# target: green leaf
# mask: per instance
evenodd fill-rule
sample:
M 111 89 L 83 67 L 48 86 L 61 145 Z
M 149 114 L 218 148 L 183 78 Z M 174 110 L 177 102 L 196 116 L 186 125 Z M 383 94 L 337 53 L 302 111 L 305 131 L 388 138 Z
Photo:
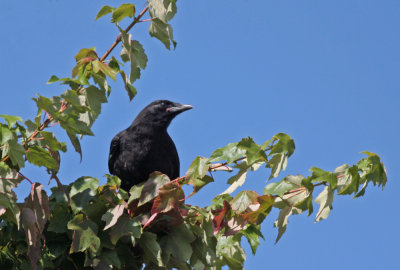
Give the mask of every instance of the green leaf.
M 254 164 L 255 162 L 262 161 L 267 162 L 267 157 L 266 155 L 263 147 L 255 143 L 253 139 L 249 137 L 243 139 L 239 142 L 237 146 L 242 149 L 245 150 L 246 160 L 247 160 L 247 164 L 250 165 Z
M 93 192 L 93 195 L 95 193 L 97 189 L 99 184 L 99 180 L 95 178 L 87 176 L 84 176 L 79 178 L 72 183 L 71 182 L 70 195 L 71 197 L 88 189 Z
M 115 245 L 121 237 L 126 236 L 131 236 L 136 238 L 140 238 L 142 233 L 142 228 L 140 222 L 135 218 L 130 218 L 127 214 L 123 214 L 118 220 L 116 224 L 115 225 L 111 227 L 110 234 L 110 239 L 113 245 Z
M 123 214 L 125 206 L 121 204 L 120 205 L 116 205 L 114 208 L 110 209 L 108 209 L 106 213 L 102 216 L 101 220 L 105 221 L 106 223 L 106 224 L 103 230 L 106 230 L 116 224 L 120 216 Z
M 131 84 L 130 79 L 126 76 L 125 72 L 121 71 L 120 72 L 120 73 L 124 83 L 126 91 L 127 91 L 130 101 L 136 96 L 137 92 L 136 88 Z
M 164 266 L 161 255 L 161 249 L 159 244 L 157 241 L 157 235 L 153 233 L 149 232 L 144 232 L 140 238 L 139 243 L 140 247 L 143 249 L 144 253 L 144 260 L 146 264 L 149 263 L 153 263 L 161 267 Z
M 72 133 L 67 131 L 67 134 L 70 139 L 71 142 L 74 147 L 75 151 L 80 154 L 80 159 L 82 162 L 82 152 L 79 139 L 78 138 L 75 134 Z
M 155 172 L 150 174 L 149 178 L 144 184 L 139 201 L 138 206 L 140 206 L 152 200 L 158 195 L 158 191 L 161 186 L 170 182 L 170 180 L 167 175 L 163 174 L 159 172 Z
M 264 194 L 272 195 L 275 194 L 281 197 L 288 191 L 294 189 L 301 187 L 291 181 L 290 180 L 290 176 L 283 178 L 280 182 L 276 183 L 271 183 L 267 185 L 264 189 Z
M 247 173 L 247 171 L 245 170 L 239 170 L 237 174 L 236 175 L 229 178 L 227 183 L 231 185 L 223 192 L 219 195 L 226 194 L 230 194 L 234 192 L 238 187 L 243 185 L 246 179 Z
M 245 253 L 243 249 L 240 245 L 239 239 L 232 236 L 222 236 L 218 238 L 217 247 L 217 255 L 220 256 L 223 261 L 222 265 L 223 264 L 227 264 L 229 267 L 229 269 L 238 270 L 243 269 L 243 265 L 246 258 Z
M 114 69 L 103 63 L 98 60 L 96 60 L 92 61 L 92 63 L 94 72 L 98 73 L 100 71 L 115 81 L 116 79 L 116 75 L 118 72 L 114 70 Z
M 80 115 L 80 120 L 87 124 L 90 128 L 91 127 L 101 112 L 101 108 L 102 104 L 107 102 L 107 99 L 105 95 L 105 90 L 100 90 L 96 87 L 92 86 L 88 86 L 90 87 L 86 88 L 83 94 L 84 96 L 85 104 L 89 109 L 89 110 Z
M 326 186 L 323 191 L 319 194 L 315 200 L 316 203 L 321 205 L 320 206 L 316 216 L 315 222 L 317 222 L 328 217 L 332 208 L 332 205 L 334 197 L 334 191 L 331 187 L 327 186 Z
M 121 31 L 122 49 L 121 53 L 121 57 L 124 62 L 130 62 L 130 68 L 129 79 L 125 72 L 121 70 L 120 73 L 123 79 L 126 89 L 131 100 L 137 93 L 136 88 L 131 84 L 135 81 L 140 78 L 141 73 L 141 69 L 145 69 L 147 64 L 148 59 L 142 46 L 139 42 L 131 39 L 131 35 Z
M 191 245 L 191 244 L 195 239 L 195 237 L 187 225 L 183 224 L 178 225 L 180 226 L 174 226 L 168 234 L 160 239 L 160 245 L 162 249 L 163 254 L 167 259 L 164 261 L 169 261 L 169 257 L 172 256 L 172 258 L 180 262 L 185 262 L 189 260 L 191 256 L 193 251 Z
M 114 10 L 113 9 L 112 17 L 112 21 L 113 23 L 117 23 L 119 22 L 127 16 L 131 18 L 134 16 L 135 12 L 135 6 L 134 4 L 130 4 L 127 3 L 123 4 Z
M 193 192 L 195 193 L 199 191 L 201 189 L 206 185 L 209 183 L 214 182 L 214 181 L 213 177 L 209 176 L 210 175 L 205 175 L 203 178 L 199 179 L 192 179 L 187 183 L 193 186 Z
M 132 37 L 131 34 L 127 34 L 122 32 L 121 34 L 121 38 L 123 43 L 123 47 L 121 52 L 120 54 L 123 61 L 126 62 L 130 61 L 133 62 L 133 67 L 136 67 L 141 69 L 145 69 L 147 65 L 148 59 L 144 49 L 140 42 L 136 40 L 131 40 Z
M 13 132 L 8 128 L 5 125 L 1 124 L 0 125 L 0 145 L 3 145 L 14 138 Z
M 288 219 L 292 213 L 292 206 L 287 206 L 281 210 L 279 214 L 278 218 L 275 222 L 273 226 L 278 228 L 278 235 L 276 239 L 275 244 L 277 243 L 285 232 L 287 227 L 288 221 Z
M 20 218 L 20 210 L 17 204 L 17 197 L 13 190 L 24 178 L 24 177 L 14 170 L 9 168 L 4 162 L 0 162 L 0 210 L 1 208 L 0 214 L 1 218 L 2 218 L 17 225 L 19 230 Z
M 70 106 L 71 106 L 76 110 L 81 113 L 82 113 L 88 110 L 89 109 L 85 106 L 82 106 L 81 102 L 80 97 L 76 91 L 72 90 L 67 90 L 60 96 L 63 98 L 67 101 L 69 102 Z
M 153 18 L 153 19 L 150 25 L 149 30 L 150 36 L 154 37 L 160 40 L 165 46 L 169 51 L 170 49 L 171 41 L 175 49 L 177 44 L 175 40 L 173 38 L 173 31 L 171 25 L 165 23 L 161 20 L 157 18 Z
M 272 168 L 270 176 L 268 180 L 274 178 L 278 176 L 281 171 L 286 169 L 287 163 L 287 156 L 284 154 L 275 154 L 269 161 L 267 164 L 267 167 Z
M 207 184 L 213 181 L 213 177 L 207 177 L 206 175 L 209 169 L 210 164 L 208 158 L 197 156 L 190 166 L 185 175 L 187 180 L 189 184 L 194 186 L 194 192 L 197 192 L 203 187 Z
M 48 98 L 43 96 L 38 95 L 38 97 L 33 99 L 36 103 L 39 110 L 43 110 L 51 115 L 53 118 L 58 119 L 59 115 L 59 110 L 61 106 L 61 98 L 59 97 Z
M 269 155 L 273 155 L 279 153 L 286 153 L 287 157 L 290 157 L 293 153 L 295 149 L 295 144 L 293 139 L 288 135 L 284 133 L 279 133 L 273 136 L 273 140 L 278 140 L 273 147 L 270 152 Z
M 88 219 L 88 217 L 81 214 L 77 214 L 73 219 L 68 222 L 68 229 L 74 231 L 71 244 L 70 253 L 81 252 L 86 251 L 86 250 L 90 251 L 93 255 L 98 253 L 101 245 L 99 237 L 97 235 L 98 229 L 96 223 Z
M 43 166 L 49 169 L 54 170 L 58 170 L 59 166 L 58 162 L 53 158 L 49 152 L 42 148 L 37 146 L 31 146 L 28 150 L 26 154 L 27 160 L 31 163 L 38 166 Z
M 360 177 L 357 166 L 353 166 L 349 168 L 349 166 L 347 165 L 343 165 L 340 167 L 336 168 L 334 172 L 338 179 L 337 187 L 337 191 L 339 195 L 351 194 L 354 193 L 354 194 L 358 192 Z
M 197 156 L 190 166 L 185 175 L 187 179 L 196 178 L 200 178 L 200 179 L 204 177 L 208 171 L 209 167 L 209 159 L 204 157 Z
M 116 251 L 112 250 L 113 251 L 104 251 L 97 257 L 93 260 L 93 265 L 95 270 L 114 269 L 120 269 L 121 267 L 121 262 Z M 112 266 L 112 268 L 109 267 Z
M 60 123 L 61 127 L 72 134 L 90 135 L 92 136 L 94 135 L 90 128 L 88 124 L 84 122 L 74 118 L 70 117 L 66 118 L 68 119 L 61 120 L 60 118 Z
M 106 78 L 100 74 L 95 73 L 91 73 L 92 78 L 96 85 L 97 84 L 100 88 L 100 89 L 106 92 L 107 94 L 107 96 L 109 96 L 111 92 L 111 88 L 108 83 Z M 111 66 L 111 63 L 108 65 Z M 92 87 L 94 86 L 92 85 L 91 85 Z
M 368 155 L 368 157 L 361 160 L 357 163 L 358 168 L 362 171 L 360 183 L 365 183 L 365 187 L 356 195 L 356 197 L 360 196 L 365 192 L 365 188 L 368 182 L 373 182 L 374 185 L 382 186 L 382 190 L 385 186 L 387 181 L 386 169 L 380 160 L 380 157 L 374 153 L 369 152 L 364 150 L 364 154 Z
M 9 128 L 11 129 L 13 125 L 15 125 L 17 122 L 18 121 L 22 123 L 23 122 L 22 118 L 18 116 L 6 115 L 0 115 L 0 117 L 1 117 L 7 121 L 8 125 Z
M 82 60 L 83 59 L 88 58 L 92 58 L 93 60 L 98 58 L 98 56 L 95 48 L 82 48 L 75 56 L 76 62 L 78 62 Z
M 238 147 L 238 143 L 229 143 L 229 144 L 222 148 L 216 149 L 212 154 L 210 157 L 209 162 L 214 162 L 224 160 L 226 160 L 228 164 L 229 164 L 243 156 L 244 156 L 245 152 L 246 152 L 245 149 L 242 149 Z
M 206 267 L 212 268 L 210 267 L 215 267 L 216 255 L 216 248 L 217 240 L 213 232 L 212 215 L 205 215 L 201 222 L 197 224 L 191 224 L 191 230 L 196 237 L 196 238 L 191 244 L 193 252 L 189 262 L 193 265 L 196 270 L 196 264 L 199 265 L 200 269 L 202 270 Z
M 51 84 L 57 82 L 61 82 L 61 84 L 66 84 L 70 86 L 72 88 L 70 89 L 76 90 L 81 86 L 80 83 L 80 81 L 70 78 L 66 77 L 67 78 L 58 78 L 58 77 L 54 75 L 53 74 L 47 82 L 47 84 Z
M 311 192 L 310 195 L 303 200 L 295 204 L 296 211 L 297 209 L 301 209 L 299 210 L 304 211 L 308 210 L 308 216 L 310 216 L 313 212 L 313 197 Z
M 249 224 L 247 225 L 246 225 L 245 229 L 240 232 L 246 237 L 254 255 L 255 255 L 257 249 L 260 244 L 260 236 L 263 240 L 264 238 L 260 230 L 260 226 L 258 226 Z
M 311 182 L 328 182 L 333 190 L 334 189 L 335 189 L 337 185 L 338 179 L 337 181 L 337 176 L 333 173 L 326 171 L 316 167 L 313 167 L 309 170 L 313 172 L 311 178 Z
M 2 159 L 7 154 L 10 158 L 13 165 L 18 167 L 20 169 L 24 167 L 25 163 L 24 154 L 25 156 L 25 150 L 15 139 L 9 141 L 4 145 L 2 153 Z
M 60 151 L 66 152 L 66 143 L 62 143 L 58 141 L 53 132 L 41 131 L 40 132 L 40 133 L 44 138 L 46 145 L 53 151 L 57 151 L 62 150 Z
M 232 210 L 233 210 L 238 214 L 240 214 L 247 210 L 247 209 L 251 203 L 252 204 L 257 203 L 257 199 L 259 196 L 258 192 L 252 191 L 242 191 L 236 195 L 230 203 L 231 203 Z
M 72 217 L 70 211 L 65 203 L 55 203 L 51 210 L 51 213 L 49 225 L 47 229 L 49 231 L 51 231 L 57 233 L 63 233 L 67 232 L 67 225 L 69 221 Z
M 140 198 L 144 185 L 145 182 L 142 182 L 142 183 L 132 186 L 129 192 L 130 194 L 129 201 L 128 199 L 128 204 L 129 204 L 133 201 Z
M 177 11 L 176 1 L 166 0 L 148 0 L 149 6 L 149 11 L 151 18 L 158 18 L 164 22 L 166 23 L 173 18 Z
M 116 9 L 114 8 L 106 5 L 102 7 L 98 13 L 97 13 L 95 21 L 96 20 L 97 20 L 102 17 L 114 11 Z
M 93 200 L 94 196 L 96 195 L 99 182 L 99 180 L 95 178 L 89 177 L 80 177 L 70 185 L 70 189 L 71 207 L 75 213 L 76 213 L 84 209 L 84 207 L 88 206 L 90 201 Z

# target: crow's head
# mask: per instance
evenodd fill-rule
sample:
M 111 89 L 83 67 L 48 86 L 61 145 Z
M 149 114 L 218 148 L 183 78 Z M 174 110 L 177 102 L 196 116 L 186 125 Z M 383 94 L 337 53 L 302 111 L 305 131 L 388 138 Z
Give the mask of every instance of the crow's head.
M 140 124 L 144 124 L 157 127 L 163 128 L 167 128 L 174 117 L 182 112 L 193 108 L 193 106 L 189 105 L 182 104 L 166 100 L 156 100 L 144 108 L 139 114 L 134 121 L 132 125 Z

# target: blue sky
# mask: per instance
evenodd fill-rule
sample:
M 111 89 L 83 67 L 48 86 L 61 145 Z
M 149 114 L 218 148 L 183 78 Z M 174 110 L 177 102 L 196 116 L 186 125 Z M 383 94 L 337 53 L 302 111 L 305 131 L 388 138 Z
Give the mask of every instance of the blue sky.
M 127 127 L 142 108 L 153 100 L 163 98 L 194 105 L 194 109 L 179 116 L 171 125 L 169 131 L 176 143 L 181 159 L 181 172 L 182 176 L 196 155 L 209 156 L 214 149 L 249 136 L 262 143 L 278 132 L 288 133 L 296 141 L 296 151 L 289 161 L 288 168 L 279 179 L 288 174 L 309 175 L 309 168 L 316 166 L 329 171 L 344 163 L 354 164 L 364 156 L 360 152 L 366 150 L 378 153 L 386 165 L 389 181 L 384 191 L 370 185 L 364 197 L 354 200 L 349 197 L 336 197 L 328 220 L 314 224 L 312 217 L 295 216 L 290 218 L 287 231 L 278 244 L 273 245 L 277 233 L 272 224 L 278 213 L 273 212 L 262 226 L 265 238 L 254 257 L 246 244 L 247 256 L 246 269 L 263 269 L 279 267 L 283 269 L 398 269 L 398 251 L 400 216 L 397 204 L 400 172 L 399 115 L 400 25 L 400 2 L 388 0 L 282 1 L 248 0 L 182 1 L 178 2 L 178 15 L 171 21 L 178 45 L 175 51 L 167 51 L 159 41 L 148 36 L 146 23 L 139 24 L 132 33 L 143 45 L 149 58 L 148 66 L 136 84 L 139 94 L 130 104 L 120 81 L 112 84 L 113 90 L 109 103 L 103 106 L 103 112 L 93 128 L 95 136 L 82 139 L 83 161 L 79 163 L 79 157 L 72 149 L 62 157 L 60 179 L 66 184 L 85 174 L 101 178 L 107 171 L 107 160 L 110 140 L 119 131 Z M 117 36 L 117 29 L 105 18 L 95 22 L 95 15 L 103 4 L 118 5 L 123 1 L 3 1 L 0 13 L 1 56 L 0 73 L 1 87 L 0 114 L 21 115 L 25 121 L 37 113 L 32 99 L 37 93 L 48 96 L 59 95 L 66 88 L 44 84 L 51 75 L 69 76 L 75 61 L 73 57 L 81 48 L 95 46 L 100 55 L 105 52 Z M 189 201 L 193 204 L 207 205 L 212 197 L 226 189 L 225 178 L 219 178 Z M 261 192 L 269 173 L 265 170 L 249 176 L 244 188 Z M 27 167 L 23 172 L 33 180 L 47 185 L 48 177 L 42 168 Z M 22 183 L 17 195 L 24 197 L 28 194 L 29 183 Z M 144 1 L 137 1 L 140 10 L 145 6 Z

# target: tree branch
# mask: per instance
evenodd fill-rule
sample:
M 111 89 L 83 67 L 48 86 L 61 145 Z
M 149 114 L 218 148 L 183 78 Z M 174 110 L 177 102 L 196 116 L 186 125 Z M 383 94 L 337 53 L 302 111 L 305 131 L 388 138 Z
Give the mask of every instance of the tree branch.
M 35 138 L 39 133 L 41 131 L 49 126 L 50 124 L 54 119 L 52 116 L 47 113 L 47 118 L 40 127 L 31 134 L 22 144 L 22 146 L 24 146 L 29 142 Z M 99 60 L 102 62 L 106 59 L 116 46 L 120 43 L 121 39 L 122 38 L 119 34 L 115 41 L 106 52 Z M 138 16 L 133 19 L 132 23 L 123 31 L 127 32 L 137 23 L 138 23 L 142 16 L 148 11 L 149 7 L 147 5 Z M 63 101 L 63 102 L 59 111 L 59 113 L 63 112 L 64 110 L 68 108 L 69 103 Z M 5 162 L 9 159 L 9 155 L 7 155 L 1 159 L 1 162 Z

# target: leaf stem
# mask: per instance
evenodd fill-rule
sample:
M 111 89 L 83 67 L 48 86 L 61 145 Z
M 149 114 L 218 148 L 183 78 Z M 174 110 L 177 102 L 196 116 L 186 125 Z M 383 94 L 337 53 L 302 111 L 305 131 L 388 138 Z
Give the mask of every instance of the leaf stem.
M 109 49 L 106 52 L 99 60 L 99 61 L 103 62 L 109 55 L 112 51 L 121 41 L 121 35 L 118 35 L 116 39 Z M 142 11 L 125 30 L 125 32 L 128 32 L 135 24 L 139 22 L 140 18 L 146 13 L 149 8 L 149 6 L 146 6 Z
M 20 175 L 25 179 L 32 185 L 34 184 L 33 181 L 32 181 L 27 177 L 20 172 L 17 173 Z

